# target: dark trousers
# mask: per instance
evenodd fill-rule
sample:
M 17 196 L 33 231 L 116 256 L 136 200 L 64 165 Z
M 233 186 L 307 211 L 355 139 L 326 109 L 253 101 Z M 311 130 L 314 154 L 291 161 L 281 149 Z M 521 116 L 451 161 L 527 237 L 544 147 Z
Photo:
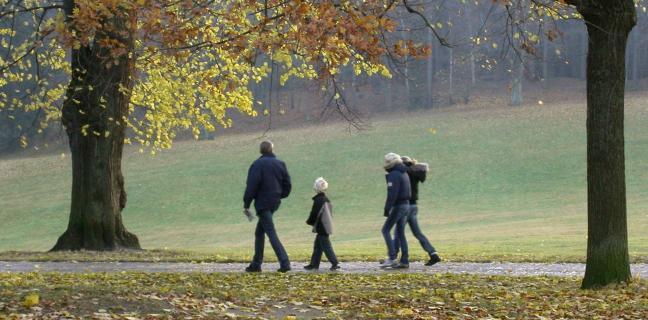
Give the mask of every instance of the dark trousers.
M 418 209 L 417 205 L 412 204 L 407 218 L 407 223 L 410 227 L 410 229 L 414 236 L 419 242 L 422 248 L 430 255 L 437 252 L 436 250 L 431 244 L 427 238 L 423 233 L 420 228 L 417 217 Z M 396 237 L 395 242 L 396 251 L 398 252 L 400 247 L 399 239 Z
M 255 232 L 255 253 L 252 261 L 249 267 L 256 268 L 260 268 L 263 261 L 265 241 L 265 236 L 266 234 L 275 253 L 282 268 L 289 268 L 290 264 L 288 256 L 277 235 L 273 220 L 273 212 L 269 210 L 257 213 L 259 220 Z
M 322 234 L 317 234 L 316 238 L 315 238 L 313 251 L 310 262 L 310 266 L 319 267 L 321 259 L 323 253 L 325 254 L 329 262 L 333 265 L 337 265 L 338 261 L 334 252 L 328 235 Z
M 408 250 L 407 241 L 405 237 L 405 227 L 407 220 L 409 209 L 409 204 L 399 205 L 393 207 L 382 228 L 382 233 L 387 246 L 389 259 L 396 260 L 398 252 L 395 241 L 391 238 L 391 232 L 392 228 L 396 227 L 395 234 L 395 238 L 398 239 L 399 246 L 402 252 L 400 262 L 404 264 L 408 264 Z

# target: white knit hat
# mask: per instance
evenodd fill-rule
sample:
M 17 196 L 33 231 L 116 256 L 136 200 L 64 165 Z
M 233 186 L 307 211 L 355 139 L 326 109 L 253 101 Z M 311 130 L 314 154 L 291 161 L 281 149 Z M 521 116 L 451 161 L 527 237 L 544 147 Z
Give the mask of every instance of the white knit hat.
M 316 179 L 313 186 L 314 192 L 315 190 L 318 194 L 319 193 L 323 192 L 328 189 L 328 182 L 322 177 L 320 177 Z
M 398 164 L 401 164 L 402 162 L 401 156 L 395 153 L 389 153 L 385 155 L 384 160 L 384 167 L 385 169 L 389 169 L 393 167 Z

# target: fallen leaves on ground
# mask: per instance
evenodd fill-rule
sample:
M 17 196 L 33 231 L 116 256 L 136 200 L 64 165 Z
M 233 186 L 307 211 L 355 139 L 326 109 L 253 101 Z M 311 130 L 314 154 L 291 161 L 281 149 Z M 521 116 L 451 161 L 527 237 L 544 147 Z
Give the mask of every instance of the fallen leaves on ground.
M 628 285 L 594 291 L 579 289 L 579 279 L 551 277 L 513 277 L 441 274 L 402 274 L 396 273 L 374 274 L 289 274 L 267 273 L 256 274 L 152 273 L 119 272 L 115 273 L 66 274 L 60 273 L 0 273 L 0 319 L 41 318 L 50 319 L 69 318 L 120 319 L 169 319 L 182 318 L 205 319 L 311 319 L 315 318 L 364 319 L 439 319 L 530 318 L 609 319 L 613 318 L 636 319 L 648 319 L 648 281 L 636 279 Z
M 69 262 L 175 262 L 198 263 L 215 263 L 250 262 L 252 252 L 248 250 L 240 250 L 232 252 L 223 252 L 219 254 L 215 254 L 181 250 L 154 249 L 152 250 L 124 250 L 100 252 L 83 250 L 77 251 L 47 252 L 12 251 L 0 252 L 0 261 Z M 518 262 L 569 263 L 585 263 L 585 257 L 581 255 L 541 255 L 529 252 L 505 252 L 495 253 L 489 252 L 468 254 L 453 252 L 445 252 L 443 256 L 444 261 L 453 262 L 491 262 L 495 261 Z M 380 247 L 379 251 L 361 248 L 353 251 L 346 251 L 342 248 L 337 254 L 341 261 L 375 262 L 382 256 L 384 248 Z M 291 251 L 291 261 L 310 261 L 311 248 L 303 250 Z M 648 263 L 648 256 L 632 252 L 630 258 L 632 263 Z M 427 261 L 428 257 L 424 252 L 411 254 L 410 260 Z M 276 258 L 272 256 L 265 261 L 276 262 Z M 40 267 L 35 263 L 36 268 Z

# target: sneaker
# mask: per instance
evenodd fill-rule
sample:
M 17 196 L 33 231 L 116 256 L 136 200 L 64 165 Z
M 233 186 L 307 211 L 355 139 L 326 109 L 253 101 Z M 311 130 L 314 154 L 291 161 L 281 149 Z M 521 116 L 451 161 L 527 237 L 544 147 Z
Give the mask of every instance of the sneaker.
M 309 264 L 309 265 L 304 266 L 303 268 L 306 270 L 318 270 L 319 267 L 318 266 L 314 266 Z
M 433 253 L 435 254 L 430 255 L 430 257 L 429 261 L 425 263 L 425 266 L 432 266 L 437 263 L 440 262 L 441 262 L 441 258 L 437 255 L 439 254 Z
M 260 272 L 262 271 L 260 267 L 253 267 L 249 266 L 245 268 L 245 272 L 252 273 L 256 272 Z
M 340 268 L 339 264 L 335 264 L 331 266 L 330 269 L 331 271 L 335 271 L 340 269 L 341 267 Z
M 284 273 L 285 273 L 291 270 L 291 268 L 289 267 L 280 267 L 277 271 L 277 272 Z
M 407 269 L 409 268 L 409 264 L 402 263 L 398 262 L 395 262 L 391 267 L 393 269 Z
M 381 269 L 382 268 L 392 267 L 398 261 L 387 258 L 388 259 L 383 260 L 383 261 L 380 265 Z

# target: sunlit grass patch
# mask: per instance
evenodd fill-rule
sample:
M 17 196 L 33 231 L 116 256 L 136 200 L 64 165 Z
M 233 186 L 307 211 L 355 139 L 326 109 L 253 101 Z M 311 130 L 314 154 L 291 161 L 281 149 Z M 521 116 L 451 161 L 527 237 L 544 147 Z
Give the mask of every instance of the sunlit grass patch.
M 490 260 L 584 261 L 587 231 L 585 111 L 584 104 L 568 103 L 516 108 L 487 105 L 460 110 L 451 109 L 390 116 L 374 120 L 370 130 L 350 133 L 342 123 L 268 132 L 276 144 L 277 153 L 287 164 L 293 178 L 294 191 L 274 216 L 281 240 L 293 260 L 305 260 L 312 249 L 313 233 L 305 223 L 311 204 L 313 178 L 324 175 L 330 183 L 329 195 L 334 205 L 335 232 L 332 241 L 337 254 L 348 259 L 373 260 L 384 257 L 385 249 L 380 232 L 385 191 L 381 158 L 387 151 L 408 154 L 431 164 L 431 177 L 421 188 L 419 223 L 435 247 L 447 259 Z M 126 152 L 124 165 L 128 202 L 123 214 L 126 227 L 139 236 L 143 248 L 196 251 L 192 256 L 217 256 L 238 261 L 247 260 L 252 253 L 254 224 L 248 223 L 242 214 L 242 196 L 247 168 L 257 156 L 258 133 L 217 136 L 215 141 L 183 142 L 152 158 L 132 150 Z M 51 248 L 67 225 L 71 181 L 69 157 L 56 156 L 0 161 L 0 251 L 13 250 L 43 251 Z M 632 259 L 644 259 L 648 254 L 648 166 L 648 111 L 643 97 L 627 99 L 626 125 L 629 246 Z M 424 253 L 410 235 L 412 252 L 418 260 L 424 258 Z M 267 257 L 273 259 L 270 249 Z

